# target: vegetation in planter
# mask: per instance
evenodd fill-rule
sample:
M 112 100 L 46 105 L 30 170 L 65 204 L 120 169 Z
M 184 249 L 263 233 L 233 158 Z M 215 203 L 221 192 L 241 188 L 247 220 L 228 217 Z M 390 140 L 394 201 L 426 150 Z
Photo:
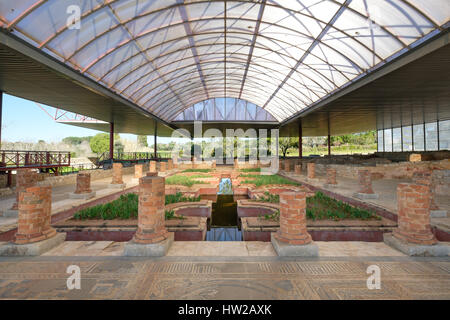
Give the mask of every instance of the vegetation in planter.
M 73 218 L 78 220 L 95 219 L 109 220 L 116 219 L 137 219 L 138 213 L 138 195 L 134 193 L 131 193 L 122 195 L 117 199 L 105 204 L 102 204 L 81 210 L 74 214 Z M 196 202 L 200 201 L 200 197 L 193 197 L 183 196 L 180 192 L 173 195 L 165 195 L 165 204 L 184 202 Z
M 204 173 L 208 173 L 212 171 L 212 169 L 186 169 L 182 171 L 183 173 L 196 172 Z
M 308 197 L 306 200 L 307 204 L 306 215 L 308 219 L 317 220 L 322 220 L 326 219 L 338 221 L 348 219 L 375 220 L 381 220 L 381 218 L 372 212 L 352 206 L 339 200 L 334 199 L 327 196 L 321 192 L 317 192 L 313 197 Z
M 167 185 L 183 185 L 189 187 L 190 187 L 195 184 L 200 184 L 205 183 L 204 181 L 200 180 L 197 179 L 200 178 L 208 178 L 212 176 L 208 175 L 194 175 L 190 176 L 176 175 L 172 175 L 174 176 L 167 177 L 165 181 Z
M 280 212 L 281 211 L 277 210 L 272 214 L 266 214 L 263 216 L 265 220 L 276 221 L 274 222 L 279 222 L 280 218 Z
M 97 205 L 92 207 L 81 210 L 74 214 L 74 219 L 80 220 L 91 219 L 101 219 L 105 220 L 120 219 L 130 219 L 137 218 L 138 210 L 138 195 L 133 193 L 132 193 L 122 195 L 117 199 L 108 203 L 104 204 Z
M 177 194 L 169 194 L 165 196 L 165 203 L 166 205 L 174 203 L 185 202 L 197 202 L 201 201 L 200 196 L 196 197 L 185 196 L 180 192 L 175 193 Z
M 335 221 L 352 219 L 367 220 L 381 220 L 381 218 L 372 212 L 352 206 L 343 202 L 329 197 L 321 192 L 317 192 L 313 197 L 308 197 L 306 200 L 307 207 L 306 208 L 306 213 L 307 219 L 318 220 L 335 220 Z M 279 203 L 279 199 L 275 202 L 275 195 L 272 195 L 266 192 L 266 197 L 259 198 L 259 201 Z M 279 212 L 271 215 L 265 215 L 263 216 L 265 220 L 279 221 Z
M 185 217 L 180 215 L 181 216 L 176 216 L 174 210 L 165 210 L 165 220 L 172 220 L 176 219 L 181 220 L 187 219 Z
M 275 203 L 279 203 L 280 201 L 280 196 L 277 194 L 272 194 L 266 191 L 265 193 L 264 191 L 264 195 L 260 196 L 257 200 L 257 201 L 262 202 Z
M 261 172 L 261 168 L 243 168 L 245 169 L 240 169 L 239 171 L 247 173 L 254 172 Z
M 245 174 L 241 174 L 240 177 L 246 178 L 250 178 L 242 181 L 243 184 L 253 184 L 258 187 L 264 185 L 293 185 L 300 186 L 300 183 L 295 182 L 281 176 L 277 175 L 265 175 Z

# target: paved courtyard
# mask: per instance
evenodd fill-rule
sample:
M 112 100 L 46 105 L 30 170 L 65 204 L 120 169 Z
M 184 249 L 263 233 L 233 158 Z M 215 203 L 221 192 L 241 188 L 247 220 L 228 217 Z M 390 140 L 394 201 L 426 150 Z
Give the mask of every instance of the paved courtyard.
M 30 259 L 0 259 L 0 299 L 214 299 L 450 299 L 450 259 L 393 257 L 352 258 L 348 257 L 334 258 L 330 257 L 313 260 L 288 259 L 284 260 L 274 257 L 229 257 L 225 258 L 197 257 L 169 257 L 154 259 L 111 257 L 41 257 Z M 66 270 L 69 265 L 78 265 L 81 270 L 81 289 L 68 290 L 66 284 L 67 276 Z M 366 283 L 369 276 L 366 271 L 369 265 L 378 265 L 381 270 L 381 290 L 368 290 Z
M 316 242 L 320 250 L 320 258 L 276 258 L 270 243 L 246 242 L 175 242 L 165 258 L 140 258 L 120 257 L 124 243 L 106 241 L 84 242 L 65 242 L 43 256 L 31 258 L 0 258 L 0 299 L 288 299 L 450 299 L 450 258 L 411 258 L 380 243 L 350 242 Z M 68 265 L 78 265 L 81 271 L 81 289 L 67 290 L 66 280 L 71 275 L 66 273 Z M 369 276 L 366 269 L 372 265 L 379 266 L 381 273 L 381 290 L 369 290 L 366 283 Z

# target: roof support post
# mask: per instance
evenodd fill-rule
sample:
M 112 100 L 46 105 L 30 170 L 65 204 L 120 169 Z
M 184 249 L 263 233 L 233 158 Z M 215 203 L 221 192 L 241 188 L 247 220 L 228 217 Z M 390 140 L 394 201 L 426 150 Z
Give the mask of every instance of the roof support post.
M 331 142 L 330 127 L 330 119 L 328 115 L 328 138 L 327 142 L 328 146 L 328 156 L 331 156 Z
M 302 125 L 301 120 L 300 120 L 298 128 L 299 132 L 299 136 L 298 140 L 299 139 L 298 143 L 299 149 L 299 157 L 300 159 L 303 158 L 302 137 L 303 139 L 302 129 Z
M 110 142 L 109 149 L 109 155 L 112 162 L 114 161 L 114 124 L 112 121 L 110 124 L 110 135 L 109 144 Z
M 154 138 L 154 155 L 155 159 L 159 158 L 157 156 L 157 122 L 155 119 Z
M 2 118 L 3 102 L 3 93 L 4 92 L 0 91 L 0 150 L 1 148 L 2 139 L 1 141 L 2 128 Z

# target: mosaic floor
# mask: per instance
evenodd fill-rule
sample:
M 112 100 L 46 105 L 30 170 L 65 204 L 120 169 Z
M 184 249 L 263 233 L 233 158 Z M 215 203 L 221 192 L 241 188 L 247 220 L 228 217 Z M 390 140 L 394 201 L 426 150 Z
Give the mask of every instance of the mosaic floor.
M 282 259 L 275 257 L 235 257 L 231 258 L 209 257 L 168 257 L 156 259 L 112 257 L 41 257 L 25 259 L 0 258 L 0 299 L 7 299 L 428 299 L 450 299 L 450 258 L 368 257 L 324 257 L 316 260 L 306 259 Z M 66 270 L 69 265 L 78 265 L 81 271 L 81 289 L 68 290 L 66 283 L 68 276 Z M 381 271 L 381 290 L 369 290 L 366 283 L 369 276 L 366 272 L 369 265 L 377 265 Z

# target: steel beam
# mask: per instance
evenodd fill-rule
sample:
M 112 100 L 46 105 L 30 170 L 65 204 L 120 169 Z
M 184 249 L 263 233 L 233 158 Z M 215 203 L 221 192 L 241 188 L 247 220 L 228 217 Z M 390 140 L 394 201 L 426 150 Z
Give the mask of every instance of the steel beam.
M 110 137 L 109 141 L 110 145 L 109 146 L 109 152 L 110 158 L 112 161 L 113 163 L 114 157 L 114 124 L 112 121 L 110 124 Z
M 299 142 L 298 140 L 299 146 L 299 158 L 303 158 L 302 137 L 303 139 L 302 124 L 300 120 L 299 125 Z

